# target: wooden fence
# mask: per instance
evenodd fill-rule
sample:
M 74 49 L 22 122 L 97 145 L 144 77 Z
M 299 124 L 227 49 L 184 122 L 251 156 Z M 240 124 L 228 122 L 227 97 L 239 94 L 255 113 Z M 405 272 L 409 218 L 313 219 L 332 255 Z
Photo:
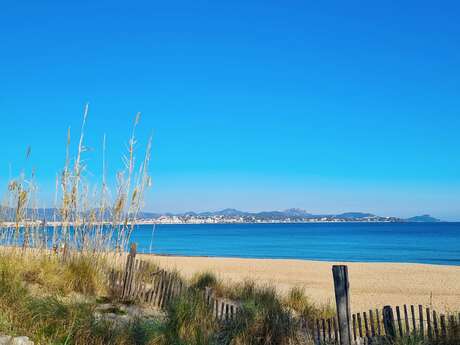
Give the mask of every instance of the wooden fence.
M 392 306 L 385 306 L 382 310 L 378 309 L 370 310 L 366 312 L 351 314 L 350 309 L 348 270 L 347 266 L 333 266 L 333 273 L 337 310 L 337 316 L 333 318 L 312 320 L 299 319 L 299 323 L 301 332 L 315 341 L 316 344 L 334 344 L 347 345 L 372 344 L 383 338 L 393 338 L 408 336 L 431 339 L 448 338 L 460 339 L 460 315 L 449 315 L 439 314 L 427 307 L 410 305 L 396 306 L 393 310 Z M 112 271 L 110 278 L 110 284 L 113 294 L 123 301 L 131 301 L 135 300 L 164 309 L 170 301 L 182 295 L 190 288 L 176 274 L 162 270 L 151 272 L 148 262 L 136 258 L 136 246 L 132 245 L 123 271 Z M 231 320 L 237 317 L 241 306 L 240 302 L 216 296 L 211 288 L 207 288 L 202 292 L 204 300 L 210 305 L 214 318 L 222 321 Z
M 455 337 L 460 336 L 460 316 L 439 314 L 428 307 L 409 305 L 411 306 L 404 305 L 401 307 L 397 305 L 394 309 L 388 305 L 380 312 L 378 309 L 352 315 L 352 319 L 353 339 L 355 342 L 360 339 L 370 339 L 383 336 L 395 337 L 412 336 L 429 339 Z
M 126 261 L 125 267 L 123 271 L 118 271 L 112 270 L 109 279 L 110 288 L 113 294 L 123 301 L 137 301 L 148 304 L 163 309 L 167 306 L 169 302 L 185 293 L 190 287 L 185 284 L 175 273 L 168 272 L 164 270 L 159 270 L 155 272 L 149 272 L 149 262 L 136 259 L 136 246 L 132 245 Z M 214 317 L 220 320 L 229 320 L 235 318 L 241 306 L 239 302 L 220 297 L 216 297 L 212 289 L 208 288 L 202 291 L 205 301 L 211 306 Z
M 456 315 L 438 315 L 435 311 L 421 305 L 416 308 L 411 304 L 409 309 L 407 305 L 393 307 L 389 306 L 384 306 L 381 312 L 377 309 L 362 313 L 350 314 L 348 267 L 343 265 L 334 265 L 333 270 L 334 286 L 335 290 L 339 329 L 339 336 L 332 339 L 329 324 L 327 336 L 323 320 L 322 324 L 322 338 L 316 337 L 317 343 L 331 342 L 337 342 L 341 345 L 362 344 L 371 344 L 382 338 L 392 339 L 405 336 L 431 339 L 460 339 L 460 313 Z

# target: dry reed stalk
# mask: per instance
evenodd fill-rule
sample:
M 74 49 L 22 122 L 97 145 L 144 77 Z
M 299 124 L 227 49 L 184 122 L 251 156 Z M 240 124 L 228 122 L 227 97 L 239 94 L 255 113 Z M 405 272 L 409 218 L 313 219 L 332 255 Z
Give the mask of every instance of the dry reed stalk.
M 83 119 L 75 158 L 71 165 L 71 130 L 67 130 L 65 161 L 62 173 L 56 176 L 52 221 L 52 228 L 48 227 L 49 216 L 44 208 L 40 214 L 38 206 L 37 185 L 35 181 L 35 173 L 33 170 L 28 180 L 23 170 L 17 179 L 9 179 L 8 192 L 0 209 L 0 245 L 11 247 L 13 252 L 18 253 L 29 248 L 65 256 L 83 254 L 99 258 L 112 257 L 114 252 L 119 253 L 114 257 L 122 257 L 129 243 L 130 237 L 135 228 L 136 220 L 141 208 L 145 191 L 151 184 L 148 168 L 150 161 L 151 137 L 148 142 L 145 157 L 136 169 L 135 150 L 137 142 L 135 134 L 140 118 L 140 113 L 136 114 L 132 131 L 128 144 L 128 153 L 123 159 L 124 165 L 122 171 L 118 172 L 116 178 L 117 182 L 115 198 L 111 201 L 106 175 L 106 136 L 104 135 L 102 146 L 102 179 L 100 189 L 91 186 L 85 178 L 86 166 L 84 162 L 84 154 L 87 150 L 85 146 L 85 130 L 89 108 L 86 104 L 83 113 Z M 31 151 L 28 147 L 26 159 L 30 157 Z

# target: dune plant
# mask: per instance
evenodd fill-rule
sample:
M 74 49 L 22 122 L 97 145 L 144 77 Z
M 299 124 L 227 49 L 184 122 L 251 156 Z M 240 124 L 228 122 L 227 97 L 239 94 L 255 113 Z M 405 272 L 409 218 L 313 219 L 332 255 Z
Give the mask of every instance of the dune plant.
M 239 297 L 242 302 L 242 306 L 238 316 L 228 325 L 222 333 L 225 343 L 232 344 L 281 344 L 298 344 L 300 340 L 298 332 L 299 328 L 298 320 L 294 316 L 283 304 L 281 298 L 273 286 L 260 286 L 251 281 L 246 281 L 235 289 L 235 297 Z
M 38 344 L 58 344 L 99 345 L 108 344 L 121 345 L 148 344 L 159 335 L 159 322 L 155 320 L 134 320 L 124 323 L 115 323 L 108 320 L 97 318 L 95 312 L 98 302 L 94 299 L 87 299 L 77 300 L 67 297 L 71 293 L 94 287 L 87 282 L 69 283 L 82 277 L 83 281 L 92 274 L 82 273 L 80 268 L 71 267 L 77 263 L 73 260 L 63 265 L 57 265 L 54 261 L 46 262 L 33 262 L 28 258 L 29 265 L 24 261 L 12 261 L 16 257 L 2 255 L 0 259 L 0 334 L 21 335 L 26 335 Z M 54 289 L 48 282 L 40 279 L 55 279 Z M 30 283 L 38 286 L 34 289 L 30 287 Z M 84 270 L 88 269 L 85 261 Z M 39 263 L 46 264 L 43 268 Z M 56 278 L 61 278 L 59 282 Z
M 336 313 L 332 305 L 326 304 L 318 304 L 313 302 L 307 295 L 304 288 L 298 287 L 293 287 L 288 293 L 286 297 L 284 298 L 283 303 L 297 314 L 303 318 L 307 321 L 312 321 L 316 319 L 327 319 L 335 316 Z
M 207 287 L 213 288 L 214 290 L 215 291 L 219 289 L 220 282 L 219 281 L 214 273 L 209 271 L 195 273 L 191 280 L 191 286 L 192 288 L 204 290 Z
M 219 323 L 213 316 L 210 306 L 205 302 L 202 294 L 197 290 L 191 289 L 185 294 L 174 300 L 169 306 L 167 312 L 167 318 L 165 323 L 162 328 L 162 335 L 156 340 L 159 345 L 179 344 L 196 345 L 203 345 L 216 344 L 216 338 L 219 327 Z
M 116 187 L 112 193 L 106 174 L 106 137 L 102 143 L 102 177 L 100 182 L 92 185 L 87 177 L 85 131 L 88 115 L 88 104 L 84 108 L 82 125 L 77 141 L 74 156 L 70 127 L 67 131 L 63 170 L 56 175 L 53 210 L 39 208 L 38 186 L 35 171 L 22 170 L 18 176 L 10 179 L 0 206 L 0 333 L 28 335 L 41 344 L 147 344 L 150 326 L 142 320 L 113 330 L 111 325 L 94 319 L 95 296 L 105 295 L 107 291 L 107 274 L 126 250 L 142 205 L 145 193 L 152 183 L 148 171 L 150 161 L 151 139 L 147 143 L 144 156 L 140 161 L 136 160 L 136 150 L 138 143 L 135 135 L 141 114 L 136 115 L 121 169 L 116 176 Z M 26 161 L 30 158 L 32 150 L 27 148 Z M 148 266 L 149 272 L 157 268 Z
M 151 179 L 148 171 L 151 151 L 151 138 L 147 144 L 144 157 L 138 164 L 135 154 L 137 145 L 136 130 L 140 120 L 140 113 L 135 116 L 133 127 L 128 143 L 127 154 L 122 158 L 124 167 L 117 173 L 115 191 L 113 199 L 107 180 L 105 155 L 106 139 L 104 135 L 102 146 L 103 156 L 101 182 L 92 186 L 86 177 L 87 168 L 85 157 L 87 150 L 85 143 L 85 131 L 88 115 L 88 104 L 84 109 L 82 125 L 77 143 L 75 157 L 71 155 L 72 144 L 70 127 L 67 132 L 64 166 L 61 172 L 56 176 L 53 216 L 38 208 L 37 184 L 34 170 L 29 175 L 23 170 L 17 178 L 9 180 L 7 192 L 0 207 L 0 245 L 26 249 L 31 248 L 46 249 L 64 253 L 75 252 L 83 252 L 101 255 L 115 250 L 120 253 L 125 251 L 135 226 L 138 215 L 142 206 L 145 192 L 151 184 Z M 27 149 L 26 160 L 30 158 L 31 150 Z

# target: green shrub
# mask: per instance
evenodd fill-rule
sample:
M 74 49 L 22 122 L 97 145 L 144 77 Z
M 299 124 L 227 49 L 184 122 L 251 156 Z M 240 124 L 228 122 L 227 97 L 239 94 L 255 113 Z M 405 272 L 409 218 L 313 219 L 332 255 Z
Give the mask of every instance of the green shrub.
M 65 264 L 64 279 L 67 283 L 68 288 L 72 291 L 88 295 L 95 295 L 97 292 L 104 291 L 106 284 L 104 277 L 100 269 L 100 267 L 93 257 L 81 255 L 72 258 Z
M 62 275 L 58 277 L 65 282 L 62 274 L 66 274 L 74 280 L 77 274 L 87 274 L 88 276 L 72 282 L 69 291 L 94 292 L 98 281 L 97 270 L 89 267 L 87 259 L 76 260 L 72 259 L 64 265 L 55 265 L 52 261 L 44 271 L 36 270 L 37 264 L 25 265 L 26 261 L 0 256 L 0 334 L 7 334 L 21 336 L 26 335 L 38 344 L 97 345 L 146 345 L 151 344 L 154 339 L 158 338 L 159 323 L 151 320 L 136 320 L 130 323 L 120 324 L 102 320 L 97 320 L 94 315 L 96 303 L 75 303 L 69 298 L 60 296 L 60 293 L 50 293 L 39 295 L 30 293 L 27 287 L 30 282 L 25 280 L 23 272 L 36 272 L 36 276 L 42 275 L 46 271 L 45 278 L 52 272 Z M 55 267 L 59 267 L 63 270 L 56 271 Z M 33 284 L 37 284 L 36 279 Z
M 218 322 L 214 319 L 211 308 L 205 302 L 200 292 L 195 290 L 189 290 L 189 291 L 170 303 L 167 312 L 167 319 L 162 329 L 162 336 L 157 339 L 157 342 L 164 345 L 186 345 L 205 345 L 214 344 L 216 333 L 218 329 Z
M 191 281 L 191 287 L 196 289 L 200 289 L 202 290 L 208 287 L 216 288 L 219 283 L 218 279 L 217 278 L 214 273 L 208 271 L 204 272 L 198 273 L 194 275 Z
M 241 308 L 236 318 L 226 323 L 219 335 L 219 339 L 222 344 L 240 345 L 256 345 L 277 344 L 281 345 L 294 344 L 298 344 L 300 341 L 298 334 L 299 324 L 288 309 L 284 307 L 279 296 L 274 288 L 269 286 L 263 287 L 258 287 L 254 282 L 248 281 L 236 287 L 234 294 L 243 302 Z
M 327 304 L 319 305 L 311 301 L 306 294 L 304 288 L 295 287 L 290 290 L 288 294 L 284 300 L 284 304 L 306 320 L 313 320 L 322 318 L 327 319 L 335 316 L 336 312 L 332 306 Z

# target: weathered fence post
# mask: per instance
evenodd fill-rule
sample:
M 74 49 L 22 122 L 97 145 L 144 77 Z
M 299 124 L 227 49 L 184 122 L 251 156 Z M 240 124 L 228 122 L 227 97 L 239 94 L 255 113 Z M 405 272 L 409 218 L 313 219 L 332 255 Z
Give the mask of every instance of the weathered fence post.
M 68 262 L 67 261 L 69 255 L 69 251 L 67 242 L 65 242 L 62 248 L 62 256 L 61 260 L 64 262 Z
M 213 297 L 214 293 L 212 288 L 210 287 L 205 287 L 205 300 L 207 304 L 210 304 L 210 302 Z
M 441 330 L 441 335 L 444 340 L 447 336 L 447 332 L 446 325 L 445 315 L 441 314 L 440 318 Z
M 134 277 L 135 260 L 137 247 L 135 243 L 133 243 L 132 245 L 131 243 L 130 251 L 127 257 L 126 267 L 125 270 L 123 282 L 122 297 L 122 299 L 125 299 L 129 297 L 130 292 Z
M 396 338 L 396 330 L 394 320 L 393 310 L 392 310 L 391 306 L 384 306 L 383 311 L 383 320 L 384 324 L 385 332 L 387 336 L 393 339 Z
M 350 308 L 349 283 L 348 274 L 348 267 L 345 265 L 334 265 L 332 268 L 333 273 L 334 285 L 336 301 L 338 321 L 338 325 L 340 338 L 340 345 L 352 345 L 351 332 L 350 321 L 351 317 Z

